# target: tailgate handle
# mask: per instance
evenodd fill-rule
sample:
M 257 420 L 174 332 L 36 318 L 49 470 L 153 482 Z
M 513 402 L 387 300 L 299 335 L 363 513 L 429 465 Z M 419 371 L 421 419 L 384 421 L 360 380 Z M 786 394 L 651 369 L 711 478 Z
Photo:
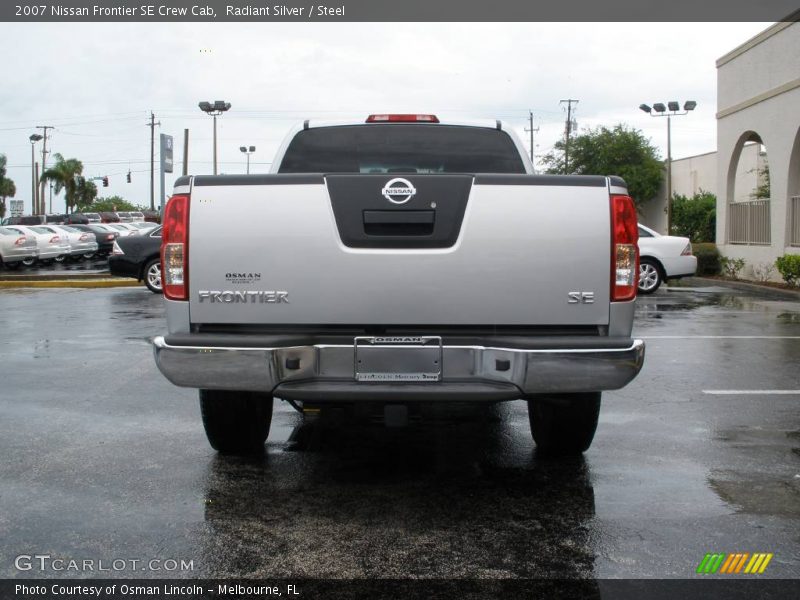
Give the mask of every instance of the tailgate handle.
M 364 232 L 367 236 L 384 236 L 398 239 L 410 237 L 429 236 L 433 234 L 435 222 L 435 211 L 431 210 L 363 210 Z
M 433 224 L 435 217 L 435 211 L 431 210 L 368 210 L 364 211 L 364 225 L 377 224 Z

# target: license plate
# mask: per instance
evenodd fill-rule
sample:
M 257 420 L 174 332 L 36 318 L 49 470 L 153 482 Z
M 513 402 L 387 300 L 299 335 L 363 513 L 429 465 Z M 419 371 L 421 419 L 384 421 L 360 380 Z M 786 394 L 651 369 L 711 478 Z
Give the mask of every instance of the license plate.
M 371 382 L 434 382 L 442 380 L 442 340 L 440 336 L 385 336 L 365 337 L 354 338 L 355 356 L 354 372 L 356 381 Z

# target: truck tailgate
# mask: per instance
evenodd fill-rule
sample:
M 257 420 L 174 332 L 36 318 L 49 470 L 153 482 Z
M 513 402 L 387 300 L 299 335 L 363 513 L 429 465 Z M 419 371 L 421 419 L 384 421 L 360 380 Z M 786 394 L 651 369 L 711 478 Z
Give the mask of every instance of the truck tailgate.
M 605 178 L 583 178 L 580 186 L 570 180 L 532 176 L 400 175 L 413 186 L 415 194 L 384 196 L 389 175 L 354 175 L 304 176 L 196 177 L 191 192 L 189 259 L 190 319 L 195 324 L 333 325 L 346 324 L 447 325 L 607 325 L 609 318 L 610 239 L 609 193 Z M 594 301 L 569 302 L 569 292 L 592 294 Z

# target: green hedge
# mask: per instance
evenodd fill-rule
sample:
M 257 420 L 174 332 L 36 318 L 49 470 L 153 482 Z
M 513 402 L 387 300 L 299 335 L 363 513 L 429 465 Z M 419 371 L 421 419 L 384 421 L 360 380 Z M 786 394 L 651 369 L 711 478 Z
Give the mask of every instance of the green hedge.
M 800 284 L 800 255 L 792 254 L 786 254 L 776 259 L 775 264 L 787 285 L 794 286 Z
M 693 254 L 697 257 L 697 275 L 719 275 L 721 271 L 721 256 L 715 243 L 692 243 Z

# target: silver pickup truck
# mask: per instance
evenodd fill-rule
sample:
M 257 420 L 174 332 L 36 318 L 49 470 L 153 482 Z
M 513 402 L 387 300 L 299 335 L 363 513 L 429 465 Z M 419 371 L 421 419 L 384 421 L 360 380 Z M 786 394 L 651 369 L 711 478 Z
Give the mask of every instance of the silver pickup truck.
M 277 155 L 270 174 L 180 177 L 163 216 L 162 263 L 168 334 L 153 340 L 157 367 L 174 385 L 198 388 L 204 426 L 212 447 L 225 454 L 261 452 L 270 428 L 273 398 L 281 399 L 309 415 L 333 404 L 378 407 L 388 421 L 400 424 L 421 403 L 527 401 L 533 437 L 540 451 L 553 454 L 580 453 L 589 448 L 596 428 L 602 391 L 622 388 L 637 375 L 644 361 L 644 343 L 631 337 L 638 271 L 636 210 L 623 181 L 616 177 L 535 175 L 520 141 L 500 123 L 445 123 L 430 115 L 373 115 L 361 122 L 303 123 L 290 133 Z

